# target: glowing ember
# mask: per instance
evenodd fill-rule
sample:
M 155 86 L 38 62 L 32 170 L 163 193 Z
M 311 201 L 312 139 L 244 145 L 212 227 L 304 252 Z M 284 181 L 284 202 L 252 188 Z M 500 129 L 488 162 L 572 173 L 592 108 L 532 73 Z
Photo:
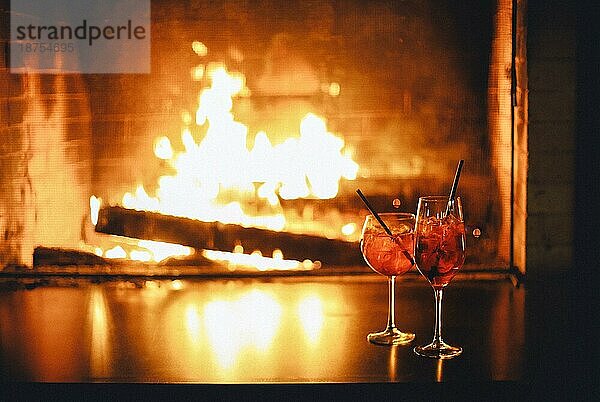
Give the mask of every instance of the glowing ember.
M 204 67 L 203 65 L 199 65 L 194 67 L 191 69 L 191 76 L 193 81 L 201 81 L 204 75 Z
M 226 263 L 231 270 L 235 270 L 236 267 L 254 267 L 262 271 L 275 269 L 280 270 L 290 270 L 313 269 L 312 262 L 308 268 L 307 264 L 294 260 L 285 260 L 282 258 L 272 258 L 264 257 L 259 253 L 253 252 L 252 254 L 234 253 L 211 250 L 204 250 L 202 253 L 204 257 L 208 258 L 210 260 L 222 263 Z
M 170 257 L 184 257 L 192 255 L 194 251 L 192 248 L 176 244 L 145 240 L 139 240 L 114 236 L 106 236 L 102 241 L 106 244 L 110 244 L 110 246 L 100 247 L 102 246 L 92 246 L 84 244 L 80 247 L 84 250 L 109 259 L 127 259 L 135 261 L 157 263 L 161 262 Z
M 115 247 L 108 250 L 103 255 L 107 258 L 115 259 L 119 259 L 126 258 L 127 254 L 124 249 L 120 246 L 115 246 Z
M 208 50 L 205 44 L 201 42 L 197 41 L 194 41 L 192 44 L 192 48 L 195 53 L 200 56 L 205 56 L 208 54 Z
M 329 85 L 328 92 L 330 96 L 335 97 L 339 96 L 341 89 L 340 85 L 337 83 L 334 82 Z
M 98 219 L 98 215 L 100 207 L 102 202 L 101 198 L 98 198 L 93 195 L 90 198 L 90 215 L 93 226 L 97 225 Z
M 341 231 L 345 236 L 349 236 L 353 235 L 356 231 L 357 229 L 357 225 L 354 223 L 348 223 L 342 227 Z

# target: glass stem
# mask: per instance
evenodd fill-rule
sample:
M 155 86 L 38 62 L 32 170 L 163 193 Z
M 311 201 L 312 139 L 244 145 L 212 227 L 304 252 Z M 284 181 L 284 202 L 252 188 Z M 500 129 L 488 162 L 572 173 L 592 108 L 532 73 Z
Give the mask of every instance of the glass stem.
M 434 289 L 435 303 L 435 318 L 434 337 L 432 342 L 437 348 L 443 344 L 442 335 L 442 297 L 443 287 L 438 289 Z
M 388 280 L 389 290 L 389 303 L 388 314 L 387 329 L 389 330 L 395 328 L 395 276 L 390 276 Z

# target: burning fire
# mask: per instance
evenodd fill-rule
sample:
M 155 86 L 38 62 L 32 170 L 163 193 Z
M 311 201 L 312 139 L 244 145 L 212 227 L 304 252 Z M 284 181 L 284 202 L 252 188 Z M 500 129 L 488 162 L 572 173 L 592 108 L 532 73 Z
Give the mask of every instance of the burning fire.
M 261 131 L 255 135 L 252 150 L 247 147 L 248 127 L 236 120 L 231 112 L 233 101 L 245 88 L 245 77 L 240 73 L 228 73 L 223 65 L 212 66 L 207 70 L 212 85 L 201 90 L 195 122 L 197 126 L 205 129 L 204 137 L 197 141 L 189 126 L 182 129 L 181 140 L 185 149 L 178 152 L 174 150 L 170 139 L 165 136 L 156 139 L 154 149 L 156 157 L 164 160 L 175 171 L 175 175 L 166 175 L 159 178 L 155 197 L 149 196 L 143 185 L 138 186 L 134 193 L 126 193 L 122 198 L 123 207 L 197 219 L 209 222 L 215 221 L 280 230 L 285 229 L 285 218 L 280 212 L 280 199 L 315 198 L 327 199 L 337 196 L 340 178 L 352 180 L 356 178 L 358 166 L 349 156 L 342 153 L 345 141 L 328 132 L 324 119 L 311 113 L 307 114 L 300 123 L 300 136 L 291 138 L 278 145 L 273 145 L 265 132 Z M 257 215 L 247 213 L 240 201 L 222 202 L 229 194 L 237 194 L 242 199 L 252 196 L 267 202 L 274 213 Z
M 149 211 L 212 222 L 216 221 L 279 231 L 286 230 L 286 221 L 280 199 L 314 198 L 325 199 L 334 198 L 338 192 L 340 179 L 355 180 L 359 166 L 353 161 L 342 139 L 329 132 L 324 119 L 312 113 L 306 114 L 299 124 L 299 134 L 274 145 L 263 130 L 254 135 L 251 150 L 248 146 L 249 128 L 237 120 L 232 113 L 234 99 L 250 95 L 244 75 L 238 72 L 229 72 L 223 63 L 211 63 L 192 68 L 192 80 L 204 80 L 208 84 L 201 90 L 194 120 L 188 112 L 182 115 L 183 126 L 180 137 L 183 149 L 175 149 L 169 136 L 156 137 L 154 144 L 154 155 L 164 161 L 174 173 L 159 177 L 154 196 L 149 194 L 142 184 L 134 192 L 123 194 L 122 205 L 126 208 Z M 307 266 L 304 262 L 284 260 L 282 254 L 271 258 L 240 253 L 227 253 L 215 251 L 204 251 L 205 257 L 216 260 L 238 261 L 233 263 L 248 264 L 260 268 L 298 269 Z M 138 242 L 139 246 L 148 248 L 148 253 L 129 253 L 129 258 L 150 261 L 166 254 L 155 251 L 156 246 L 165 249 L 165 245 Z M 92 196 L 90 200 L 93 223 L 101 201 Z M 200 42 L 194 42 L 192 48 L 200 56 L 206 55 L 208 49 Z M 116 256 L 124 259 L 125 250 L 101 252 L 106 257 Z M 355 228 L 345 225 L 341 233 L 348 235 Z M 185 254 L 188 250 L 170 250 Z

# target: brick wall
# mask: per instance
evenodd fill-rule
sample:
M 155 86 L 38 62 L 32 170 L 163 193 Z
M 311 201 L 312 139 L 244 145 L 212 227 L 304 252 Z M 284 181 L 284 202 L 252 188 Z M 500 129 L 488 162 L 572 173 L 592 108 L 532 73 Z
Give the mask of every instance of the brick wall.
M 533 278 L 552 273 L 558 274 L 566 271 L 571 265 L 573 250 L 573 207 L 575 153 L 574 146 L 576 118 L 576 65 L 575 42 L 576 38 L 575 15 L 571 4 L 557 1 L 544 2 L 520 0 L 517 4 L 519 12 L 517 35 L 517 92 L 515 152 L 514 233 L 514 264 Z
M 0 270 L 9 265 L 19 265 L 32 266 L 34 248 L 39 245 L 50 247 L 77 248 L 84 235 L 85 224 L 88 220 L 88 203 L 91 167 L 90 148 L 90 118 L 87 92 L 80 75 L 24 74 L 10 74 L 7 55 L 9 18 L 9 10 L 0 4 L 0 114 Z
M 26 169 L 26 155 L 23 142 L 22 115 L 19 111 L 21 109 L 23 93 L 19 77 L 10 75 L 6 67 L 6 59 L 4 50 L 7 43 L 3 34 L 0 38 L 0 86 L 3 90 L 0 94 L 0 233 L 0 269 L 9 264 L 26 265 L 31 263 L 31 247 L 27 244 L 24 234 L 25 217 L 24 196 L 27 190 Z M 4 22 L 9 20 L 7 14 L 0 13 L 0 25 L 4 26 Z
M 515 26 L 516 30 L 515 57 L 516 87 L 513 126 L 514 124 L 513 183 L 513 257 L 513 265 L 524 274 L 527 263 L 527 188 L 528 160 L 528 92 L 527 57 L 527 0 L 518 0 L 516 6 L 517 8 L 515 14 L 517 20 Z

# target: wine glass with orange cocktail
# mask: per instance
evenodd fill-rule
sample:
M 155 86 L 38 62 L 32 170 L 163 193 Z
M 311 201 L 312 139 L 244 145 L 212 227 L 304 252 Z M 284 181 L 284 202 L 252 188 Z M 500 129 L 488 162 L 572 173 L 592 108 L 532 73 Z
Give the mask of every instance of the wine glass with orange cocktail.
M 414 244 L 414 235 L 415 215 L 410 213 L 375 213 L 359 190 L 358 192 L 373 214 L 366 217 L 361 233 L 360 248 L 366 262 L 375 272 L 388 277 L 388 316 L 386 329 L 382 331 L 368 334 L 367 339 L 372 343 L 382 345 L 401 345 L 409 343 L 414 339 L 415 334 L 400 331 L 395 325 L 395 277 L 406 273 L 414 264 L 413 254 Z
M 462 159 L 458 165 L 450 196 L 430 196 L 420 197 L 418 201 L 415 235 L 415 249 L 414 256 L 418 271 L 428 280 L 434 291 L 435 301 L 435 317 L 434 336 L 432 342 L 426 345 L 414 347 L 414 352 L 419 355 L 433 358 L 444 359 L 454 358 L 462 353 L 462 348 L 446 344 L 442 338 L 442 301 L 443 289 L 449 284 L 463 264 L 465 260 L 466 239 L 462 205 L 460 197 L 454 197 L 463 162 Z

